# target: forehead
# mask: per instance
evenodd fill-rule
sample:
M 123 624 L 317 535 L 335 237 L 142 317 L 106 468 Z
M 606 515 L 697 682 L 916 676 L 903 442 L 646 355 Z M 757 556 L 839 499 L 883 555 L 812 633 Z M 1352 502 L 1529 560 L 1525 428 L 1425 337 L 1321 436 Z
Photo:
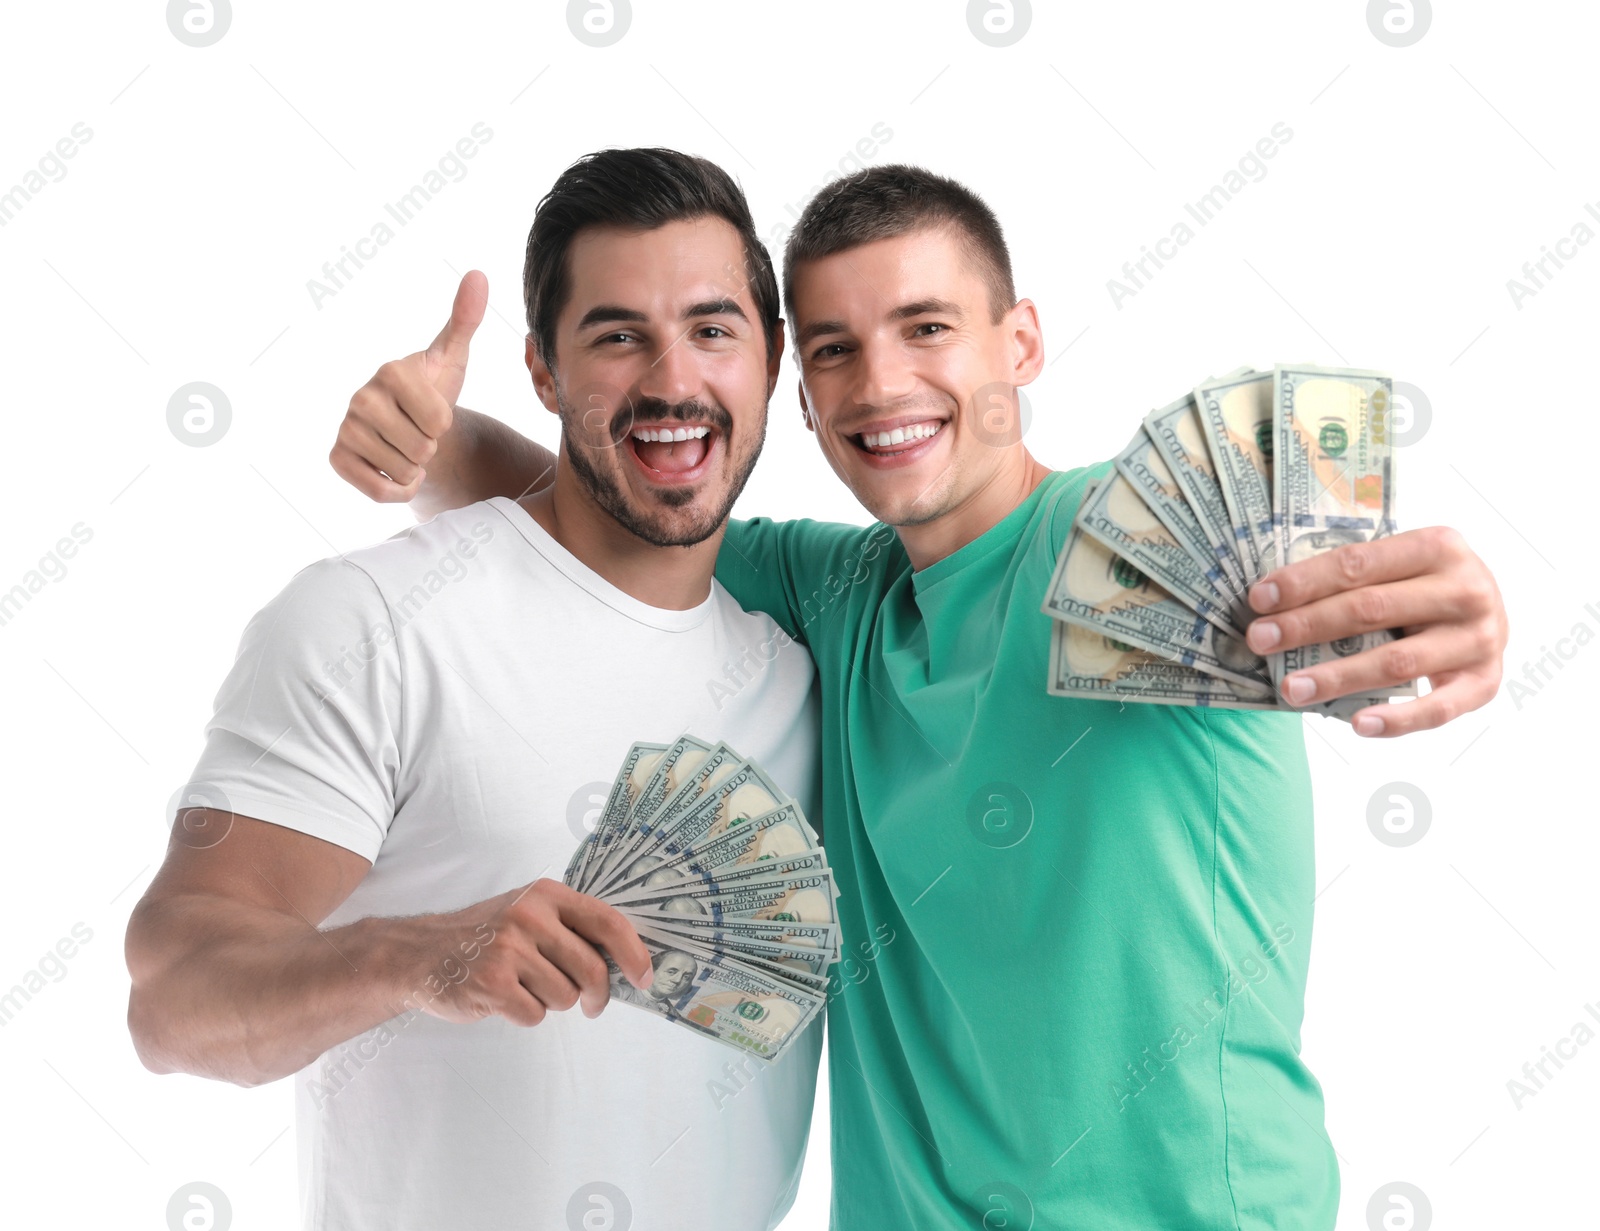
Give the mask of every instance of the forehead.
M 974 317 L 986 309 L 990 290 L 965 236 L 951 225 L 936 225 L 873 241 L 799 265 L 793 270 L 796 331 L 815 321 L 887 317 L 902 305 L 938 299 L 961 306 Z
M 569 291 L 564 318 L 599 303 L 614 304 L 651 312 L 673 313 L 684 303 L 723 297 L 734 299 L 755 319 L 753 299 L 742 273 L 745 263 L 743 243 L 736 228 L 719 217 L 704 217 L 670 222 L 645 231 L 604 225 L 586 227 L 575 235 L 567 251 Z

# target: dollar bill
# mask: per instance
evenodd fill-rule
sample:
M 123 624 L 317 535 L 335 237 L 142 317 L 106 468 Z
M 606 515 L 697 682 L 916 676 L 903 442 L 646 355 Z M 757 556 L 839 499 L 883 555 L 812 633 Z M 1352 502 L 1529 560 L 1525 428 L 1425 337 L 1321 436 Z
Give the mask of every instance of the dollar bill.
M 1235 636 L 1243 636 L 1229 612 L 1233 602 L 1232 593 L 1220 593 L 1205 577 L 1200 567 L 1143 501 L 1135 487 L 1118 472 L 1099 482 L 1087 495 L 1076 519 L 1076 525 L 1133 565 L 1213 625 Z
M 626 899 L 608 898 L 615 907 L 636 915 L 648 911 L 691 917 L 700 916 L 719 921 L 732 918 L 747 918 L 773 921 L 830 924 L 837 922 L 833 903 L 836 896 L 832 874 L 825 869 L 806 873 L 788 872 L 771 877 L 705 884 L 659 890 L 654 894 Z
M 1217 472 L 1208 447 L 1193 393 L 1149 414 L 1143 422 L 1153 444 L 1168 466 L 1214 552 L 1223 560 L 1240 593 L 1247 594 L 1249 577 L 1242 553 L 1244 549 L 1235 537 L 1232 521 Z
M 768 859 L 749 864 L 731 864 L 698 874 L 685 870 L 683 865 L 655 869 L 639 883 L 613 891 L 606 900 L 615 903 L 644 900 L 673 892 L 691 890 L 703 886 L 729 887 L 778 876 L 802 876 L 827 871 L 826 855 L 819 849 L 810 849 L 791 855 Z
M 1252 373 L 1205 382 L 1196 388 L 1193 395 L 1246 573 L 1246 583 L 1253 583 L 1271 569 L 1265 562 L 1273 552 L 1273 374 Z
M 1051 695 L 1136 701 L 1162 704 L 1243 709 L 1283 709 L 1272 689 L 1244 685 L 1185 666 L 1164 656 L 1134 647 L 1079 624 L 1052 620 L 1049 690 Z
M 705 877 L 715 871 L 724 874 L 731 869 L 759 869 L 767 861 L 785 858 L 814 850 L 820 855 L 820 841 L 796 805 L 790 802 L 713 837 L 706 836 L 685 845 L 680 854 L 614 884 L 611 895 L 621 897 L 642 886 L 668 883 L 677 879 Z
M 1224 632 L 1195 613 L 1121 557 L 1074 525 L 1055 569 L 1043 610 L 1054 618 L 1081 625 L 1177 663 L 1247 686 L 1271 687 L 1265 662 L 1241 639 Z
M 1273 562 L 1294 563 L 1348 544 L 1371 541 L 1395 533 L 1395 480 L 1392 444 L 1392 382 L 1387 373 L 1306 365 L 1278 365 L 1273 372 L 1275 461 Z M 1396 637 L 1390 630 L 1376 630 L 1334 642 L 1296 648 L 1268 658 L 1276 682 L 1291 672 L 1381 646 Z M 1401 686 L 1373 691 L 1371 698 L 1416 694 L 1415 680 Z M 1352 699 L 1343 698 L 1328 704 L 1351 713 Z
M 641 835 L 665 816 L 671 805 L 686 791 L 735 763 L 743 764 L 741 757 L 723 741 L 711 745 L 686 734 L 673 743 L 661 758 L 599 862 L 592 861 L 587 887 L 591 890 L 608 882 L 613 872 L 631 857 L 631 853 L 641 840 Z
M 611 998 L 655 1014 L 768 1061 L 777 1061 L 827 1001 L 823 995 L 727 962 L 711 963 L 650 937 L 645 942 L 655 968 L 655 981 L 644 991 L 633 988 L 612 963 Z
M 582 885 L 589 862 L 625 819 L 633 804 L 668 746 L 648 743 L 633 743 L 614 781 L 593 831 L 576 849 L 563 880 L 570 885 Z
M 636 839 L 624 855 L 615 860 L 613 871 L 603 873 L 593 883 L 592 891 L 602 896 L 616 883 L 629 880 L 682 854 L 689 845 L 730 828 L 735 820 L 746 821 L 791 802 L 760 767 L 736 758 L 724 777 L 722 765 L 716 765 L 709 755 L 700 773 L 717 780 L 686 810 L 663 822 L 641 827 Z
M 1146 429 L 1141 425 L 1131 441 L 1114 459 L 1115 469 L 1134 486 L 1148 507 L 1198 565 L 1211 588 L 1230 599 L 1230 616 L 1235 624 L 1247 622 L 1250 617 L 1242 579 L 1234 574 L 1231 553 L 1214 547 L 1169 466 Z

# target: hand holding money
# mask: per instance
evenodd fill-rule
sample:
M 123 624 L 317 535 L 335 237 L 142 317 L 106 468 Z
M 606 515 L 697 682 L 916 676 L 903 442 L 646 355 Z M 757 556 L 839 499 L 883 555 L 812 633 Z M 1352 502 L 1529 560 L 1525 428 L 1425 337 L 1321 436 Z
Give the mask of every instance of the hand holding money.
M 624 759 L 594 828 L 573 854 L 563 879 L 567 885 L 613 909 L 636 929 L 649 955 L 654 980 L 642 987 L 612 960 L 609 996 L 769 1061 L 779 1057 L 825 1004 L 828 966 L 838 957 L 837 892 L 817 836 L 796 804 L 756 765 L 727 746 L 683 735 L 669 745 L 634 743 Z
M 1399 627 L 1406 636 L 1376 649 L 1333 660 L 1285 678 L 1285 688 L 1294 703 L 1384 687 L 1406 678 L 1427 676 L 1433 690 L 1415 702 L 1354 715 L 1358 734 L 1392 736 L 1436 727 L 1485 704 L 1498 690 L 1509 623 L 1492 573 L 1455 530 L 1436 526 L 1405 532 L 1366 544 L 1352 544 L 1271 572 L 1249 591 L 1252 610 L 1263 615 L 1247 627 L 1248 644 L 1257 653 L 1339 641 L 1383 627 Z M 1295 692 L 1297 679 L 1310 682 L 1311 691 Z
M 1288 708 L 1278 689 L 1288 669 L 1281 650 L 1262 658 L 1247 642 L 1249 587 L 1278 563 L 1393 533 L 1394 476 L 1389 431 L 1390 379 L 1379 373 L 1281 366 L 1268 373 L 1245 368 L 1202 382 L 1192 393 L 1150 414 L 1114 462 L 1115 472 L 1086 491 L 1042 607 L 1055 620 L 1048 690 L 1057 695 L 1097 696 L 1158 703 L 1235 708 Z M 1352 642 L 1296 648 L 1296 666 L 1369 648 L 1394 636 L 1382 629 Z M 1315 703 L 1316 709 L 1345 719 L 1369 704 L 1415 687 L 1411 682 L 1400 688 Z

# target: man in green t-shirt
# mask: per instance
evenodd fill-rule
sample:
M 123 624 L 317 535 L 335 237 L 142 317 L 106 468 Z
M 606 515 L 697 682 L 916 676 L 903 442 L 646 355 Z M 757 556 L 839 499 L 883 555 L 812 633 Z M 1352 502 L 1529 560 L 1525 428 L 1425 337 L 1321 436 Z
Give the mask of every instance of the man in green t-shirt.
M 1339 1180 L 1318 1084 L 1299 1056 L 1314 893 L 1311 793 L 1299 714 L 1116 703 L 1046 695 L 1050 623 L 1039 607 L 1087 481 L 1110 471 L 1109 463 L 1051 472 L 1022 443 L 1014 391 L 1035 379 L 1045 361 L 1035 305 L 1016 297 L 1002 231 L 988 207 L 960 185 L 913 167 L 879 167 L 836 182 L 806 209 L 788 244 L 783 276 L 806 423 L 833 469 L 878 521 L 870 527 L 759 519 L 726 523 L 715 576 L 747 609 L 766 611 L 815 657 L 823 701 L 824 841 L 837 878 L 844 951 L 829 1001 L 834 1226 L 840 1231 L 990 1227 L 1324 1229 L 1334 1224 Z M 701 455 L 670 462 L 655 423 L 629 431 L 630 383 L 613 357 L 601 381 L 577 348 L 557 372 L 558 322 L 530 313 L 527 360 L 542 401 L 564 419 L 558 457 L 490 419 L 453 407 L 486 287 L 466 279 L 449 324 L 429 350 L 387 366 L 354 398 L 331 460 L 344 477 L 377 499 L 410 500 L 421 515 L 494 495 L 524 495 L 556 466 L 623 487 Z M 1390 736 L 1437 725 L 1485 703 L 1497 689 L 1507 624 L 1492 577 L 1454 532 L 1431 527 L 1280 568 L 1252 588 L 1251 646 L 1261 652 L 1402 627 L 1400 642 L 1298 673 L 1313 689 L 1291 694 L 1298 705 L 1428 676 L 1434 691 L 1409 705 L 1368 707 L 1354 717 L 1358 732 Z M 622 314 L 614 337 L 654 381 L 679 340 L 678 323 Z M 706 395 L 687 374 L 679 394 L 686 406 Z

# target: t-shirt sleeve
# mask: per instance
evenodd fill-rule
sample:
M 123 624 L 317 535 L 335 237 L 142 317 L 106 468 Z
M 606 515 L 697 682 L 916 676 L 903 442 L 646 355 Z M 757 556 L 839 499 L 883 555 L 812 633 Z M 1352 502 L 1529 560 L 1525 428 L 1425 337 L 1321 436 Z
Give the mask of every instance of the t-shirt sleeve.
M 392 620 L 374 581 L 355 564 L 332 557 L 303 568 L 246 626 L 233 665 L 216 696 L 203 752 L 188 783 L 173 808 L 203 804 L 308 833 L 375 861 L 394 814 L 400 766 L 402 679 Z
M 759 517 L 747 520 L 730 520 L 717 558 L 716 578 L 745 610 L 766 612 L 792 639 L 809 644 L 805 628 L 828 603 L 831 589 L 837 589 L 836 578 L 857 576 L 866 562 L 878 555 L 894 532 L 881 524 L 867 527 L 802 519 L 779 521 Z

